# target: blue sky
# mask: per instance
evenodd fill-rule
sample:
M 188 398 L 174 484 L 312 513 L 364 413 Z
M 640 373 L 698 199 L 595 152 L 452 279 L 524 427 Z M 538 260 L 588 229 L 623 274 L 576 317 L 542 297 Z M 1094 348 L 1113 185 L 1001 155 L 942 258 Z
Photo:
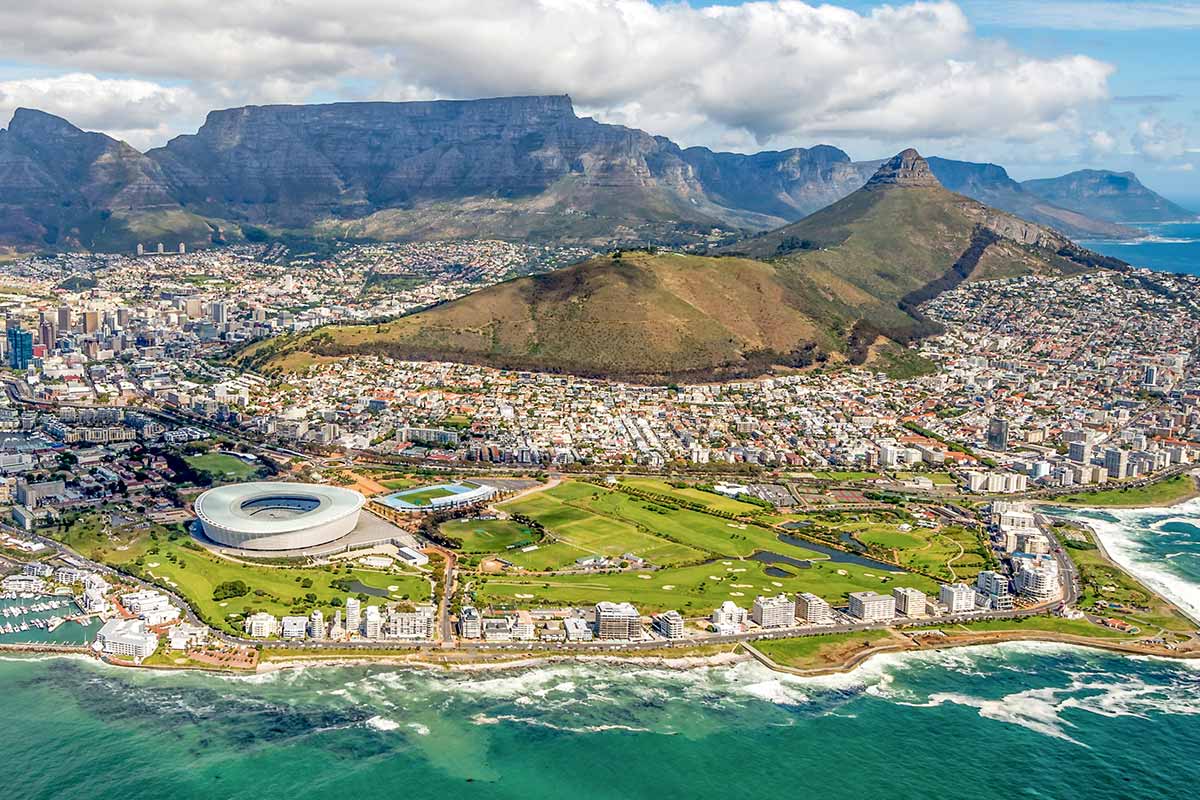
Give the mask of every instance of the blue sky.
M 1058 174 L 1085 166 L 1134 170 L 1152 188 L 1200 203 L 1200 0 L 1116 3 L 1103 0 L 973 0 L 922 2 L 807 4 L 798 0 L 655 2 L 651 0 L 449 0 L 207 0 L 107 0 L 102 4 L 41 0 L 34 4 L 0 4 L 0 126 L 17 106 L 35 106 L 148 149 L 202 124 L 206 110 L 245 104 L 367 99 L 398 100 L 569 93 L 578 113 L 667 135 L 681 144 L 744 151 L 833 143 L 857 159 L 880 158 L 912 145 L 927 154 L 1004 164 L 1017 179 Z

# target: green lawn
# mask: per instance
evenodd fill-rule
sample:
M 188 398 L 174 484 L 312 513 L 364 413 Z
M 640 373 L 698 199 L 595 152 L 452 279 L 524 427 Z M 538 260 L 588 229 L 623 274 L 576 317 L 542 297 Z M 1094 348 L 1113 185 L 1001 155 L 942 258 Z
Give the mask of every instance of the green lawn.
M 536 536 L 530 528 L 509 520 L 492 520 L 468 519 L 466 520 L 452 520 L 441 525 L 442 532 L 461 541 L 461 553 L 501 553 L 514 544 L 534 542 Z
M 1178 475 L 1143 487 L 1110 489 L 1093 492 L 1086 492 L 1053 498 L 1055 503 L 1096 507 L 1115 506 L 1158 506 L 1174 504 L 1187 498 L 1195 493 L 1195 486 L 1192 478 L 1188 475 Z
M 546 544 L 539 544 L 536 550 L 524 552 L 521 548 L 499 554 L 499 557 L 520 568 L 532 571 L 550 571 L 573 566 L 578 559 L 587 557 L 593 554 L 565 541 L 559 541 Z
M 785 639 L 763 640 L 753 642 L 752 646 L 780 665 L 801 669 L 808 669 L 839 664 L 858 651 L 868 649 L 893 638 L 888 631 L 862 631 L 856 632 L 827 634 Z
M 541 523 L 554 539 L 579 552 L 568 561 L 555 564 L 559 566 L 590 554 L 616 556 L 632 553 L 657 565 L 664 565 L 696 560 L 704 556 L 704 552 L 684 544 L 671 541 L 639 527 L 636 521 L 604 509 L 599 501 L 613 496 L 619 502 L 634 503 L 634 499 L 619 493 L 581 483 L 568 482 L 544 491 L 538 492 L 499 506 L 504 511 L 529 517 Z M 505 554 L 505 558 L 521 565 L 539 568 L 547 564 L 547 554 L 536 555 L 537 550 L 521 562 L 516 554 Z
M 392 478 L 379 481 L 383 486 L 394 491 L 398 491 L 410 488 L 417 484 L 415 481 L 407 478 Z
M 1072 620 L 1060 617 L 1043 615 L 1029 617 L 1018 620 L 987 620 L 949 626 L 943 629 L 947 634 L 1008 631 L 1031 631 L 1061 633 L 1096 638 L 1128 639 L 1128 635 L 1106 627 L 1094 624 L 1086 620 Z
M 791 577 L 773 577 L 766 574 L 765 565 L 757 561 L 727 559 L 705 564 L 656 570 L 587 575 L 537 576 L 506 575 L 485 577 L 476 586 L 476 596 L 478 603 L 519 606 L 590 604 L 603 600 L 630 601 L 646 613 L 675 608 L 689 616 L 705 615 L 727 599 L 749 608 L 756 596 L 809 591 L 841 605 L 849 592 L 867 589 L 886 592 L 897 586 L 913 586 L 929 593 L 936 593 L 936 583 L 921 576 L 878 572 L 853 565 L 818 562 L 808 569 L 785 567 Z
M 186 462 L 196 470 L 207 473 L 215 478 L 231 480 L 245 480 L 258 474 L 260 467 L 231 455 L 216 452 L 185 457 Z
M 742 515 L 752 515 L 765 511 L 762 507 L 723 496 L 712 492 L 694 488 L 677 488 L 665 481 L 648 478 L 631 477 L 622 479 L 622 484 L 645 492 L 673 497 L 685 502 L 696 503 L 714 511 Z
M 142 574 L 147 579 L 166 585 L 185 597 L 199 615 L 212 625 L 230 632 L 240 632 L 240 618 L 247 613 L 260 610 L 280 616 L 286 614 L 306 614 L 317 607 L 330 619 L 336 609 L 330 602 L 336 597 L 342 601 L 349 593 L 331 586 L 334 580 L 346 580 L 388 592 L 389 597 L 370 600 L 379 603 L 392 599 L 428 600 L 430 593 L 428 579 L 415 572 L 388 572 L 360 569 L 296 567 L 278 567 L 234 562 L 218 557 L 193 542 L 189 537 L 158 527 L 106 536 L 92 517 L 85 517 L 57 538 L 88 558 Z M 214 600 L 213 591 L 219 584 L 242 580 L 249 588 L 249 594 L 220 601 Z M 310 593 L 316 596 L 315 601 L 305 598 Z
M 434 486 L 426 489 L 413 491 L 409 493 L 404 494 L 401 499 L 413 505 L 418 506 L 428 505 L 433 499 L 455 495 L 455 492 L 440 486 Z

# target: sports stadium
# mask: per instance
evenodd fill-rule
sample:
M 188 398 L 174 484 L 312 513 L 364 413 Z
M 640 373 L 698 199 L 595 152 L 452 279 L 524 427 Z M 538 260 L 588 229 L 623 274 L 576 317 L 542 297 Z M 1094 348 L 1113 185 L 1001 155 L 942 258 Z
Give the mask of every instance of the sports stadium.
M 406 490 L 373 499 L 390 509 L 403 512 L 425 512 L 469 506 L 491 499 L 497 493 L 497 489 L 490 485 L 465 481 L 421 487 Z
M 280 482 L 250 482 L 213 488 L 200 495 L 194 503 L 194 510 L 208 539 L 219 544 L 247 550 L 275 551 L 308 548 L 325 544 L 345 536 L 355 529 L 366 498 L 359 492 L 339 487 L 315 484 Z

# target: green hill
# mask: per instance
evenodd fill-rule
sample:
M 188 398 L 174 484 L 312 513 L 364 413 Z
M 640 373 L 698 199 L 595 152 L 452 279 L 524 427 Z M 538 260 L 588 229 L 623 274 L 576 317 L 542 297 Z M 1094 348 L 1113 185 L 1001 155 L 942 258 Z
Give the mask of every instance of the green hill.
M 897 360 L 896 346 L 937 330 L 914 307 L 959 282 L 1032 273 L 1063 274 L 1097 266 L 1121 264 L 1079 249 L 1059 234 L 947 191 L 935 180 L 924 159 L 910 149 L 884 164 L 865 187 L 803 220 L 740 243 L 718 257 L 634 252 L 598 258 L 553 273 L 514 280 L 379 326 L 331 326 L 302 336 L 255 345 L 241 355 L 246 363 L 271 370 L 295 363 L 294 353 L 331 357 L 372 354 L 417 360 L 449 360 L 502 367 L 644 381 L 697 380 L 762 374 L 774 365 L 805 366 L 819 359 L 848 357 L 857 363 L 885 353 L 884 363 Z

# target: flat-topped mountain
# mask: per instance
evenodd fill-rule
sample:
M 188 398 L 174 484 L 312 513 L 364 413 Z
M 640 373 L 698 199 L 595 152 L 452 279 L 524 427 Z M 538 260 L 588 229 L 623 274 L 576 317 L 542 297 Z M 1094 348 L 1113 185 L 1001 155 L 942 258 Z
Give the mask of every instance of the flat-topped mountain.
M 1081 170 L 1054 178 L 1029 180 L 1021 184 L 1028 191 L 1050 202 L 1067 205 L 1093 217 L 1116 222 L 1165 222 L 1196 219 L 1197 214 L 1174 203 L 1144 186 L 1133 173 L 1102 170 Z
M 510 281 L 380 326 L 332 326 L 295 338 L 256 344 L 242 355 L 246 363 L 267 369 L 284 368 L 298 353 L 332 357 L 372 354 L 415 360 L 443 360 L 653 382 L 758 375 L 775 365 L 804 366 L 823 359 L 865 361 L 876 347 L 913 340 L 937 330 L 915 306 L 962 281 L 1036 273 L 1058 275 L 1118 262 L 1083 251 L 1057 232 L 990 208 L 941 187 L 920 155 L 910 149 L 883 163 L 863 188 L 800 221 L 730 247 L 722 258 L 668 253 L 628 252 L 597 258 L 553 273 Z
M 143 154 L 103 134 L 85 132 L 57 117 L 21 108 L 0 137 L 0 247 L 122 250 L 139 241 L 199 244 L 238 236 L 250 228 L 364 239 L 445 239 L 482 237 L 599 245 L 674 244 L 701 242 L 717 227 L 729 235 L 770 230 L 813 213 L 863 186 L 879 162 L 853 162 L 845 152 L 827 145 L 750 154 L 722 153 L 698 147 L 684 149 L 662 136 L 577 116 L 567 96 L 394 103 L 384 102 L 254 106 L 212 111 L 198 131 Z M 1075 236 L 1124 236 L 1129 230 L 1091 218 L 1073 205 L 1069 186 L 1050 201 L 1009 180 L 1001 168 L 937 160 L 927 166 L 950 188 Z M 1090 199 L 1095 191 L 1074 183 Z

